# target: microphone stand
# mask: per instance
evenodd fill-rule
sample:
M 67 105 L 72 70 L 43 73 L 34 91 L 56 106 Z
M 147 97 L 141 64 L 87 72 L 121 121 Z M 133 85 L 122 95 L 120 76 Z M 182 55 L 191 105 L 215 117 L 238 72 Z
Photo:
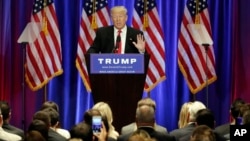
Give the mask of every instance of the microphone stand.
M 207 43 L 203 43 L 202 45 L 205 49 L 206 56 L 205 60 L 206 64 L 205 72 L 206 76 L 206 101 L 207 103 L 206 102 L 208 108 L 208 61 L 207 63 L 208 57 L 208 50 L 210 45 Z

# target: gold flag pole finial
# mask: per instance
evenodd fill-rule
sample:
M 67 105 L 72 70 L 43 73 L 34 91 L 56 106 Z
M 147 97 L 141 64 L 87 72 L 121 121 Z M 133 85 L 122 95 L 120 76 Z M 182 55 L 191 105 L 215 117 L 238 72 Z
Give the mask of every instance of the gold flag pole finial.
M 96 0 L 93 0 L 93 10 L 92 8 L 93 11 L 91 25 L 92 30 L 93 29 L 97 29 L 98 25 L 97 27 L 96 16 Z
M 199 0 L 196 0 L 196 6 L 195 19 L 195 24 L 200 24 L 200 20 L 199 7 Z
M 44 8 L 42 14 L 42 30 L 46 36 L 47 34 L 48 36 L 48 31 L 47 22 L 46 9 L 47 4 L 47 0 L 44 0 L 43 7 L 44 5 Z
M 144 17 L 143 24 L 143 30 L 147 30 L 146 29 L 149 25 L 147 9 L 148 9 L 147 6 L 147 0 L 144 0 L 144 15 L 143 19 Z

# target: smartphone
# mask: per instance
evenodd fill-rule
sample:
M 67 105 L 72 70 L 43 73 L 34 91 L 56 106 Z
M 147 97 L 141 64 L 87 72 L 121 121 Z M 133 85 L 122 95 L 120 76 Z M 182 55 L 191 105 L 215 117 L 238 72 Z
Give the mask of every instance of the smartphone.
M 101 132 L 102 124 L 102 120 L 101 116 L 93 116 L 92 119 L 92 130 L 93 134 L 99 134 Z

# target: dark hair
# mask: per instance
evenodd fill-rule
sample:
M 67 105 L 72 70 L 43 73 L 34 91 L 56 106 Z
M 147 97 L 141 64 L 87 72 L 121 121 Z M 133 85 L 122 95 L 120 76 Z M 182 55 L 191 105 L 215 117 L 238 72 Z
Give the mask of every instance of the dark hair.
M 51 126 L 52 126 L 56 125 L 59 121 L 59 113 L 55 110 L 52 108 L 46 108 L 41 111 L 43 111 L 47 113 L 48 113 L 48 116 L 49 114 L 51 121 L 50 119 Z
M 240 110 L 241 106 L 245 104 L 245 101 L 240 98 L 238 98 L 234 100 L 230 108 L 231 114 L 234 119 L 236 119 L 240 114 Z
M 40 132 L 42 136 L 46 139 L 48 138 L 48 134 L 49 128 L 45 122 L 41 120 L 35 119 L 33 119 L 28 128 L 28 132 L 31 131 L 36 131 Z
M 3 120 L 4 120 L 8 119 L 11 111 L 10 107 L 8 103 L 9 102 L 4 101 L 0 101 L 0 105 L 2 116 L 3 116 Z
M 32 130 L 28 132 L 27 133 L 25 139 L 25 141 L 46 141 L 46 140 L 39 131 Z
M 43 103 L 41 107 L 41 110 L 48 108 L 52 108 L 56 110 L 58 113 L 59 111 L 59 106 L 57 105 L 58 104 L 52 101 L 47 101 Z
M 51 121 L 49 114 L 47 112 L 43 111 L 37 111 L 33 116 L 33 120 L 38 119 L 38 120 L 42 120 L 49 128 L 51 124 L 51 123 L 50 119 Z
M 207 109 L 202 109 L 198 111 L 196 115 L 196 121 L 198 125 L 206 125 L 212 129 L 214 129 L 214 127 L 215 119 L 213 114 L 211 110 Z
M 92 141 L 92 137 L 93 135 L 91 126 L 85 122 L 80 122 L 82 123 L 79 123 L 71 128 L 70 131 L 71 138 L 79 138 L 83 140 L 84 141 Z

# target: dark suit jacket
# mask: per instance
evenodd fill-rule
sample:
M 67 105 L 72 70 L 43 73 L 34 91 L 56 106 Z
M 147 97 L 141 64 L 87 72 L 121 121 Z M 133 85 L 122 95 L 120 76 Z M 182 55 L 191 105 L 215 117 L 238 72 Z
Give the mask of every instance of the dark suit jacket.
M 195 127 L 195 123 L 192 123 L 183 128 L 177 129 L 174 130 L 170 132 L 170 136 L 171 135 L 175 137 L 177 141 L 182 137 L 188 135 L 186 134 L 191 134 L 193 131 Z
M 137 126 L 135 122 L 134 122 L 132 123 L 131 123 L 127 125 L 122 127 L 121 132 L 121 134 L 126 134 L 134 132 L 137 128 Z M 168 132 L 166 128 L 157 124 L 155 124 L 154 129 L 159 132 L 166 134 L 168 134 Z
M 15 134 L 19 136 L 23 139 L 24 139 L 24 131 L 7 123 L 3 123 L 2 128 L 7 132 Z
M 96 36 L 92 45 L 88 50 L 87 53 L 112 53 L 115 47 L 114 34 L 114 26 L 109 26 L 105 27 L 102 27 L 96 30 Z M 138 49 L 133 45 L 132 41 L 136 41 L 137 38 L 135 37 L 139 34 L 144 34 L 141 31 L 128 26 L 127 25 L 127 30 L 125 48 L 125 53 L 139 53 Z
M 62 136 L 58 133 L 55 131 L 51 129 L 49 129 L 48 136 L 48 140 L 46 141 L 67 141 L 67 139 L 66 138 Z
M 175 136 L 171 136 L 167 134 L 164 134 L 160 132 L 154 130 L 153 128 L 149 127 L 140 127 L 137 129 L 141 129 L 146 131 L 150 136 L 152 138 L 156 139 L 158 141 L 176 141 L 174 137 Z M 127 133 L 129 134 L 120 135 L 117 140 L 118 141 L 127 141 L 129 138 L 133 133 Z
M 222 136 L 224 136 L 230 133 L 230 123 L 227 123 L 216 127 L 215 129 L 216 130 L 214 131 Z

